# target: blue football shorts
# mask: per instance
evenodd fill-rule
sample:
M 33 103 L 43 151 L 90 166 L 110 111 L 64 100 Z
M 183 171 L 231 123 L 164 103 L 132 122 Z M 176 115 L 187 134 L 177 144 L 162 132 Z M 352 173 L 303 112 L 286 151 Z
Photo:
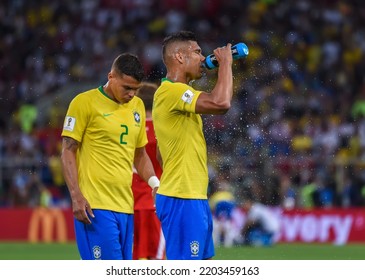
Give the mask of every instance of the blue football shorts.
M 170 260 L 199 260 L 212 258 L 215 254 L 212 234 L 213 228 L 212 215 L 207 199 L 182 199 L 156 194 L 156 213 L 160 221 L 166 242 L 166 257 Z
M 95 218 L 89 217 L 92 223 L 88 225 L 74 219 L 76 241 L 80 255 L 82 260 L 132 260 L 133 230 L 134 226 L 133 218 L 133 214 L 120 213 L 106 210 L 93 209 L 93 211 Z

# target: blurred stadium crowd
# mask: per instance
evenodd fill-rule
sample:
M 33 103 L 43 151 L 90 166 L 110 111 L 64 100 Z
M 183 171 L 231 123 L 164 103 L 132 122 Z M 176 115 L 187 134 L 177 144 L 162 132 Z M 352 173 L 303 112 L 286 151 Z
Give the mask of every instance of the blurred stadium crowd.
M 250 50 L 248 59 L 234 61 L 234 76 L 235 92 L 232 109 L 225 116 L 204 116 L 211 179 L 210 194 L 227 190 L 233 194 L 237 204 L 245 192 L 249 191 L 262 203 L 273 206 L 294 207 L 356 207 L 365 205 L 365 9 L 361 1 L 269 0 L 197 0 L 191 1 L 169 0 L 63 0 L 2 0 L 0 7 L 0 207 L 12 207 L 46 205 L 65 207 L 70 206 L 59 159 L 62 123 L 66 108 L 56 103 L 49 107 L 45 118 L 41 119 L 38 104 L 44 99 L 53 97 L 55 93 L 71 84 L 92 84 L 96 87 L 104 83 L 113 58 L 121 52 L 137 53 L 145 66 L 148 81 L 159 83 L 165 72 L 161 59 L 161 42 L 166 34 L 183 29 L 191 30 L 196 33 L 204 54 L 208 55 L 213 49 L 227 43 L 245 42 Z M 196 84 L 197 88 L 212 88 L 216 70 L 211 70 Z

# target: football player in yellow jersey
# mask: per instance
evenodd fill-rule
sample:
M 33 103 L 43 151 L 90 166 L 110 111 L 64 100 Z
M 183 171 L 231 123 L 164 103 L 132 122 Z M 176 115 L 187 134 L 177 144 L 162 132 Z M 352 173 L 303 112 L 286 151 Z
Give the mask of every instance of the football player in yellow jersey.
M 134 165 L 142 179 L 149 183 L 150 187 L 156 189 L 159 183 L 154 171 L 153 166 L 146 152 L 145 147 L 147 140 L 145 125 L 145 108 L 142 100 L 134 95 L 139 87 L 144 76 L 143 68 L 138 58 L 134 55 L 126 53 L 118 56 L 114 61 L 108 76 L 108 82 L 104 85 L 79 94 L 71 101 L 66 115 L 62 133 L 63 140 L 61 156 L 64 176 L 71 196 L 75 225 L 76 240 L 80 255 L 82 259 L 132 259 L 133 231 L 133 195 L 131 187 Z
M 214 255 L 214 248 L 212 236 L 212 216 L 207 198 L 208 179 L 206 142 L 204 138 L 202 120 L 200 114 L 224 114 L 230 109 L 233 90 L 232 63 L 231 44 L 215 49 L 214 53 L 219 64 L 218 78 L 214 88 L 210 93 L 196 90 L 190 86 L 191 82 L 202 77 L 204 69 L 202 65 L 205 58 L 194 34 L 189 31 L 181 31 L 165 37 L 162 50 L 164 63 L 167 69 L 167 75 L 162 81 L 154 96 L 153 119 L 155 131 L 163 168 L 161 183 L 156 196 L 156 212 L 161 223 L 166 242 L 166 259 L 211 259 Z

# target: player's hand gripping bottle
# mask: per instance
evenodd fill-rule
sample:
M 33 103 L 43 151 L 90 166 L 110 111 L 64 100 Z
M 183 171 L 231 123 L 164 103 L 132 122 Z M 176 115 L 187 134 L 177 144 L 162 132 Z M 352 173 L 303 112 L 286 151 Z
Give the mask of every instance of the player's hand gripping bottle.
M 231 48 L 231 52 L 234 60 L 236 59 L 248 57 L 249 51 L 247 45 L 243 43 L 239 43 L 234 45 Z M 209 54 L 211 55 L 208 55 L 203 63 L 204 66 L 208 69 L 213 69 L 219 66 L 215 56 L 214 54 Z

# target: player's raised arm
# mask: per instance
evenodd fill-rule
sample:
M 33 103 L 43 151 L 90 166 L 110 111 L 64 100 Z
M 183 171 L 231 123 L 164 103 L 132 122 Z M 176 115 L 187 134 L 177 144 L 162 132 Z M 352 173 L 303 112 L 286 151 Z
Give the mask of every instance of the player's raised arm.
M 196 104 L 196 113 L 201 114 L 223 114 L 227 112 L 230 107 L 233 93 L 233 87 L 232 64 L 233 59 L 231 52 L 231 44 L 229 43 L 224 47 L 215 49 L 214 54 L 220 66 L 218 70 L 218 77 L 216 85 L 210 93 L 202 92 L 199 97 Z

